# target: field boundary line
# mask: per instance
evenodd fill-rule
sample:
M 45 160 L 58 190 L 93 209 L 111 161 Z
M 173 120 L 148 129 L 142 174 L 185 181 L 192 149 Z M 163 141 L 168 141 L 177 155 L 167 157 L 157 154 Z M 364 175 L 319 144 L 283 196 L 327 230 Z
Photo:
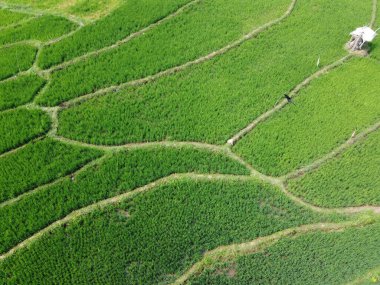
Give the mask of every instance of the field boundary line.
M 40 238 L 45 234 L 60 226 L 70 222 L 75 219 L 90 213 L 96 210 L 105 208 L 110 205 L 119 203 L 128 198 L 132 198 L 139 194 L 146 192 L 160 186 L 176 181 L 190 179 L 194 181 L 219 181 L 223 180 L 228 181 L 248 181 L 263 182 L 256 177 L 248 175 L 218 174 L 177 173 L 176 173 L 156 180 L 138 188 L 94 203 L 79 209 L 73 211 L 61 219 L 54 221 L 49 225 L 33 234 L 6 252 L 0 255 L 0 261 L 5 259 L 14 254 L 18 250 L 28 246 L 32 243 Z M 310 209 L 316 209 L 317 212 L 328 213 L 354 214 L 371 211 L 371 209 L 359 207 L 346 209 L 347 208 L 339 208 L 335 209 L 331 208 L 321 208 L 307 203 L 287 192 L 284 185 L 280 190 L 291 200 Z M 380 207 L 379 212 L 375 211 L 375 215 L 380 213 Z
M 37 19 L 39 16 L 40 15 L 35 15 L 28 18 L 24 19 L 23 19 L 17 22 L 1 27 L 0 28 L 0 32 L 4 30 L 11 29 L 11 28 L 23 25 L 29 22 L 30 21 Z M 22 14 L 24 13 L 20 13 L 18 14 Z
M 351 136 L 348 140 L 334 149 L 330 152 L 318 159 L 309 164 L 298 169 L 283 176 L 279 177 L 282 181 L 286 181 L 297 178 L 301 177 L 307 173 L 314 171 L 327 162 L 340 155 L 343 153 L 353 145 L 360 141 L 364 139 L 370 134 L 380 129 L 380 120 L 378 122 L 363 130 L 363 131 L 356 135 Z
M 155 22 L 145 27 L 140 30 L 130 34 L 126 37 L 122 39 L 117 41 L 111 45 L 92 51 L 91 51 L 62 63 L 53 66 L 49 68 L 42 71 L 44 73 L 52 73 L 58 70 L 63 69 L 71 65 L 82 61 L 90 57 L 99 55 L 100 54 L 119 47 L 124 44 L 141 35 L 151 30 L 173 18 L 184 12 L 188 8 L 202 1 L 203 0 L 193 0 L 180 7 L 174 12 Z M 46 45 L 50 45 L 50 43 Z
M 370 26 L 372 28 L 376 28 L 373 26 L 375 26 L 377 19 L 377 11 L 378 7 L 377 7 L 378 5 L 377 0 L 373 0 L 372 12 Z
M 284 107 L 289 103 L 285 98 L 279 102 L 276 106 L 264 113 L 255 119 L 249 124 L 244 128 L 228 140 L 227 143 L 230 147 L 234 145 L 246 135 L 259 125 L 261 123 L 265 121 L 269 118 L 275 113 Z M 324 67 L 311 75 L 305 79 L 300 83 L 293 88 L 289 93 L 289 97 L 293 98 L 300 94 L 298 93 L 308 86 L 312 81 L 321 77 L 327 74 L 334 69 L 340 66 L 353 57 L 353 55 L 347 55 L 342 58 Z
M 0 255 L 0 261 L 5 259 L 14 254 L 18 250 L 28 246 L 32 243 L 37 240 L 45 234 L 62 225 L 68 223 L 77 218 L 90 213 L 96 210 L 101 209 L 113 204 L 116 204 L 128 198 L 131 198 L 137 195 L 148 191 L 156 187 L 161 186 L 174 181 L 179 181 L 188 179 L 197 180 L 216 180 L 243 181 L 258 180 L 250 176 L 225 174 L 203 174 L 187 173 L 177 174 L 177 173 L 156 180 L 143 186 L 110 198 L 105 199 L 73 211 L 65 217 L 54 222 L 42 229 L 38 231 L 6 252 Z
M 14 80 L 21 76 L 27 75 L 33 72 L 34 71 L 33 66 L 28 69 L 23 71 L 21 71 L 15 74 L 11 75 L 8 77 L 1 80 L 0 79 L 0 83 L 2 83 Z
M 288 237 L 293 237 L 309 233 L 321 231 L 324 232 L 331 232 L 343 230 L 347 228 L 365 226 L 371 223 L 371 221 L 361 220 L 352 221 L 337 223 L 320 223 L 304 225 L 290 228 L 265 236 L 257 238 L 251 241 L 235 244 L 220 246 L 203 254 L 203 258 L 192 266 L 171 285 L 176 285 L 185 284 L 192 276 L 197 275 L 214 264 L 220 262 L 224 262 L 241 256 L 253 254 L 262 251 L 276 243 L 283 238 Z
M 61 103 L 62 108 L 67 108 L 95 97 L 101 96 L 111 92 L 117 92 L 130 86 L 136 86 L 145 84 L 154 81 L 158 79 L 175 73 L 180 72 L 194 65 L 200 64 L 221 55 L 226 53 L 231 50 L 239 46 L 243 43 L 253 38 L 254 38 L 262 32 L 275 25 L 281 22 L 289 16 L 290 16 L 298 0 L 292 0 L 290 5 L 285 13 L 280 17 L 254 29 L 254 30 L 235 41 L 227 45 L 222 48 L 212 52 L 207 55 L 203 56 L 191 61 L 189 61 L 181 65 L 176 66 L 149 76 L 142 78 L 103 88 L 91 93 L 85 94 L 67 101 Z
M 63 13 L 55 12 L 49 9 L 37 9 L 29 6 L 18 4 L 14 4 L 2 2 L 0 2 L 0 8 L 19 13 L 38 16 L 47 15 L 55 16 L 64 18 L 71 22 L 72 22 L 78 25 L 83 25 L 88 21 L 84 19 L 77 16 L 71 15 L 66 15 Z
M 16 152 L 21 149 L 25 147 L 29 144 L 35 142 L 36 142 L 45 138 L 46 136 L 46 134 L 44 134 L 40 136 L 32 139 L 24 144 L 21 145 L 15 148 L 9 150 L 5 152 L 0 154 L 0 159 L 15 152 Z
M 0 48 L 9 48 L 18 45 L 29 45 L 37 48 L 42 45 L 42 42 L 38 40 L 22 40 L 20 41 L 15 42 L 11 43 L 8 43 L 0 45 Z
M 335 207 L 334 208 L 324 207 L 318 206 L 310 203 L 304 200 L 298 196 L 290 192 L 288 189 L 287 183 L 282 184 L 279 189 L 291 200 L 295 203 L 316 212 L 328 214 L 336 213 L 337 214 L 348 214 L 348 215 L 364 213 L 368 212 L 372 212 L 373 214 L 380 215 L 380 206 L 371 206 L 367 205 L 359 206 Z
M 74 179 L 78 175 L 89 168 L 100 163 L 104 160 L 108 158 L 107 154 L 103 154 L 103 155 L 88 162 L 79 168 L 64 176 L 60 177 L 57 178 L 51 181 L 38 186 L 23 193 L 13 198 L 7 200 L 0 203 L 0 209 L 13 204 L 31 195 L 44 189 L 59 183 L 69 178 Z
M 243 166 L 250 172 L 250 176 L 253 176 L 263 181 L 278 187 L 282 184 L 282 180 L 279 178 L 266 175 L 260 172 L 255 169 L 248 163 L 240 157 L 229 148 L 223 145 L 215 145 L 206 143 L 189 141 L 169 141 L 149 142 L 133 143 L 129 143 L 122 145 L 99 145 L 86 143 L 78 141 L 55 135 L 52 135 L 51 137 L 62 142 L 78 146 L 91 148 L 96 149 L 103 151 L 113 152 L 117 151 L 139 149 L 159 147 L 170 147 L 175 148 L 190 147 L 196 149 L 202 150 L 207 150 L 218 153 L 226 155 L 226 157 L 238 162 Z

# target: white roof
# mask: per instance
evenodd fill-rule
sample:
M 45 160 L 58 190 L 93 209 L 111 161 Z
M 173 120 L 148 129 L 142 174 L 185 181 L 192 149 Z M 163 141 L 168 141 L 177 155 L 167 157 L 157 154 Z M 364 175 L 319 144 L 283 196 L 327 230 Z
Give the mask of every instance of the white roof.
M 355 30 L 354 31 L 350 33 L 350 35 L 355 36 L 361 36 L 365 42 L 372 42 L 375 37 L 376 37 L 377 33 L 369 27 L 365 26 L 364 27 L 360 27 Z

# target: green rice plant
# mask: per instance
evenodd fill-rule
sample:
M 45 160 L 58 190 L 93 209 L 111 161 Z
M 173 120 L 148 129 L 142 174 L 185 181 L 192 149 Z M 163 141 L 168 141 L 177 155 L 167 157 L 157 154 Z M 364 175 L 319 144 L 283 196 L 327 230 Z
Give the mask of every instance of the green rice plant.
M 118 153 L 101 163 L 92 166 L 72 178 L 67 178 L 58 183 L 39 190 L 13 204 L 0 208 L 0 232 L 5 233 L 0 236 L 0 253 L 5 251 L 42 228 L 63 217 L 72 211 L 96 202 L 134 189 L 174 173 L 192 172 L 207 173 L 249 174 L 248 170 L 238 162 L 233 161 L 223 154 L 208 151 L 185 148 L 154 148 L 152 149 L 142 149 Z
M 0 9 L 0 28 L 7 27 L 5 26 L 10 25 L 16 23 L 20 21 L 31 17 L 31 16 L 26 14 L 18 13 L 3 9 Z
M 37 49 L 34 47 L 27 45 L 14 45 L 16 46 L 6 47 L 0 48 L 0 80 L 5 79 L 21 71 L 24 71 L 30 68 L 33 64 L 36 55 Z
M 11 7 L 14 6 L 23 8 L 26 10 L 30 10 L 41 11 L 47 13 L 61 14 L 67 17 L 74 17 L 78 20 L 85 22 L 90 22 L 98 19 L 109 13 L 117 7 L 122 3 L 128 1 L 118 0 L 68 0 L 43 0 L 45 1 L 37 0 L 6 0 L 1 2 L 7 2 Z M 144 10 L 139 12 L 144 13 Z
M 28 74 L 19 77 L 15 79 L 4 82 L 0 82 L 0 111 L 10 108 L 13 108 L 30 102 L 45 83 L 45 80 L 38 76 L 34 74 Z
M 87 163 L 91 160 L 99 156 L 102 152 L 91 149 L 68 145 L 52 139 L 47 138 L 41 141 L 33 142 L 29 144 L 25 147 L 0 159 L 0 169 L 2 169 L 0 176 L 0 202 L 13 198 L 34 188 L 62 176 L 69 174 Z
M 235 151 L 251 163 L 259 170 L 265 173 L 273 175 L 281 175 L 307 164 L 330 152 L 335 148 L 349 139 L 354 131 L 359 132 L 378 121 L 380 117 L 380 103 L 378 77 L 380 73 L 380 65 L 369 59 L 355 59 L 324 76 L 312 82 L 310 86 L 300 92 L 299 97 L 295 98 L 295 104 L 289 104 L 282 110 L 260 125 L 233 147 Z
M 74 5 L 70 5 L 67 9 L 67 12 L 84 18 L 94 19 L 98 19 L 108 14 L 116 8 L 122 4 L 119 2 L 125 2 L 120 0 L 99 0 L 95 1 L 89 0 L 77 0 Z
M 254 28 L 281 16 L 289 5 L 289 0 L 261 0 L 253 2 L 249 0 L 205 0 L 191 7 L 181 14 L 166 22 L 126 44 L 115 49 L 70 66 L 52 74 L 52 80 L 45 92 L 38 97 L 39 103 L 51 105 L 91 92 L 100 88 L 144 77 L 197 58 L 217 50 L 248 33 Z
M 282 23 L 259 35 L 257 39 L 246 42 L 239 47 L 226 54 L 177 74 L 159 79 L 157 81 L 92 100 L 61 112 L 59 133 L 65 136 L 89 142 L 107 144 L 118 144 L 127 142 L 173 140 L 191 140 L 222 144 L 265 111 L 272 108 L 280 97 L 317 70 L 316 61 L 321 55 L 321 66 L 328 64 L 344 56 L 347 52 L 342 48 L 347 40 L 347 34 L 358 24 L 367 19 L 371 9 L 371 1 L 360 1 L 361 9 L 355 9 L 358 2 L 353 0 L 342 2 L 324 0 L 320 1 L 312 1 L 299 1 L 291 16 Z M 57 101 L 63 101 L 65 97 L 60 97 Z M 329 33 L 324 29 L 329 26 Z M 313 37 L 309 34 L 313 29 Z
M 12 43 L 25 40 L 33 40 L 46 41 L 51 39 L 56 38 L 64 34 L 69 32 L 74 29 L 76 25 L 72 22 L 62 17 L 48 15 L 37 17 L 37 18 L 24 24 L 15 27 L 11 27 L 7 29 L 1 31 L 0 36 L 0 44 Z
M 0 154 L 17 147 L 47 132 L 50 126 L 50 118 L 45 112 L 38 110 L 19 109 L 15 109 L 10 111 L 0 112 Z
M 300 284 L 304 285 L 311 284 L 315 285 L 320 284 L 346 284 L 365 274 L 374 267 L 378 267 L 380 263 L 380 256 L 378 252 L 380 241 L 380 222 L 365 227 L 353 228 L 338 232 L 320 232 L 304 234 L 300 236 L 284 238 L 270 247 L 252 255 L 238 257 L 234 260 L 205 271 L 199 276 L 193 278 L 187 284 L 197 285 L 202 284 L 232 285 L 237 284 L 242 285 L 247 284 Z M 233 270 L 233 276 L 227 274 L 229 270 Z
M 323 165 L 317 170 L 304 176 L 301 178 L 289 181 L 289 190 L 296 195 L 313 204 L 325 207 L 340 207 L 370 205 L 380 205 L 380 132 L 379 131 L 369 136 L 366 140 L 355 145 L 341 155 Z
M 124 3 L 109 15 L 102 19 L 90 24 L 71 36 L 57 43 L 44 47 L 38 60 L 38 65 L 42 68 L 47 68 L 84 54 L 104 47 L 112 44 L 145 27 L 155 22 L 178 9 L 181 6 L 191 1 L 189 0 L 168 0 L 164 1 L 146 0 L 129 0 Z
M 167 284 L 172 282 L 193 264 L 202 258 L 204 253 L 219 246 L 248 241 L 294 226 L 322 221 L 335 220 L 339 218 L 316 213 L 297 205 L 282 193 L 271 186 L 254 181 L 192 181 L 187 179 L 163 185 L 123 203 L 100 210 L 74 220 L 50 232 L 26 248 L 21 250 L 0 263 L 0 277 L 7 283 L 17 283 L 28 284 L 32 282 L 50 284 L 56 283 L 99 284 Z

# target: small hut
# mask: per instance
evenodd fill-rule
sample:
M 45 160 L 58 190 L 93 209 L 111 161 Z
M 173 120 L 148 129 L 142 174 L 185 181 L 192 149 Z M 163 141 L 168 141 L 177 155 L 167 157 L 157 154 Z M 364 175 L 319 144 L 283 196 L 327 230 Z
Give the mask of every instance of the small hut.
M 375 38 L 377 34 L 376 31 L 372 30 L 370 27 L 364 26 L 365 27 L 360 27 L 350 33 L 351 36 L 351 40 L 347 43 L 348 48 L 352 51 L 358 51 L 366 49 L 368 43 L 372 42 L 374 38 Z

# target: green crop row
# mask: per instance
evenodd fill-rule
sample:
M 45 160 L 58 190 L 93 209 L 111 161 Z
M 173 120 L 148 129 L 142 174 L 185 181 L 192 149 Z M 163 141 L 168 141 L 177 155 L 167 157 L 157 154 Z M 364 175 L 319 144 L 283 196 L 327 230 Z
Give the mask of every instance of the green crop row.
M 321 232 L 305 234 L 299 237 L 285 238 L 272 246 L 258 253 L 246 256 L 239 257 L 235 260 L 204 272 L 199 276 L 192 279 L 187 283 L 192 285 L 205 284 L 230 285 L 237 284 L 242 285 L 247 284 L 300 284 L 304 285 L 311 284 L 315 285 L 320 284 L 346 284 L 362 276 L 369 270 L 380 265 L 380 257 L 378 249 L 380 244 L 380 223 L 378 222 L 372 225 L 361 228 L 352 228 L 339 232 Z M 234 276 L 227 276 L 232 271 Z
M 85 27 L 71 36 L 55 44 L 44 47 L 38 61 L 38 65 L 42 68 L 47 68 L 81 55 L 104 47 L 112 44 L 117 41 L 122 39 L 133 33 L 173 12 L 181 6 L 191 1 L 189 0 L 168 0 L 164 1 L 146 0 L 129 0 L 123 4 L 108 16 Z
M 359 132 L 378 121 L 380 114 L 380 103 L 378 77 L 380 73 L 380 65 L 369 59 L 355 59 L 313 82 L 310 86 L 300 92 L 299 97 L 295 98 L 295 104 L 290 104 L 282 110 L 260 125 L 238 143 L 234 150 L 261 171 L 273 175 L 281 175 L 307 164 L 328 153 L 351 137 L 354 131 Z
M 51 13 L 58 14 L 62 14 L 68 17 L 74 16 L 78 20 L 85 21 L 89 20 L 89 22 L 96 20 L 102 17 L 107 14 L 121 3 L 130 1 L 116 0 L 68 0 L 43 0 L 45 1 L 37 0 L 3 0 L 2 2 L 7 4 L 11 7 L 19 8 L 20 7 L 29 10 L 41 11 L 47 14 Z M 144 13 L 144 11 L 140 11 L 140 13 Z M 83 19 L 77 18 L 82 17 Z
M 48 115 L 42 111 L 38 110 L 17 109 L 12 111 L 0 112 L 0 154 L 17 147 L 25 143 L 34 138 L 39 136 L 48 131 L 50 124 L 50 119 Z
M 11 47 L 6 47 L 0 48 L 0 80 L 7 78 L 21 71 L 24 71 L 30 68 L 33 64 L 36 55 L 37 49 L 34 47 L 26 45 L 16 45 Z
M 380 133 L 378 130 L 363 142 L 355 145 L 342 155 L 327 163 L 314 172 L 306 175 L 300 179 L 292 180 L 289 183 L 289 190 L 299 196 L 313 204 L 325 207 L 339 207 L 369 205 L 380 205 Z
M 136 88 L 94 99 L 60 113 L 60 124 L 59 133 L 65 136 L 94 143 L 113 144 L 128 142 L 166 140 L 192 140 L 223 144 L 231 136 L 243 128 L 260 114 L 273 107 L 280 96 L 291 89 L 306 77 L 318 70 L 316 66 L 317 59 L 321 55 L 321 65 L 325 65 L 338 59 L 346 54 L 343 48 L 350 30 L 367 19 L 371 9 L 371 1 L 360 1 L 361 9 L 356 9 L 357 1 L 333 2 L 326 0 L 313 1 L 299 1 L 291 16 L 283 22 L 226 54 L 203 64 L 192 67 L 185 71 Z M 325 32 L 324 26 L 329 26 L 329 34 Z M 314 30 L 311 37 L 309 30 Z
M 45 80 L 38 76 L 33 74 L 27 74 L 29 75 L 24 75 L 12 80 L 4 82 L 0 82 L 0 111 L 10 108 L 13 108 L 30 102 L 45 83 Z
M 18 13 L 3 9 L 0 9 L 0 28 L 2 28 L 8 25 L 13 24 L 19 22 L 19 21 L 27 18 L 30 17 L 30 16 L 26 14 Z
M 52 79 L 47 88 L 38 98 L 38 102 L 46 105 L 54 105 L 66 100 L 112 85 L 144 77 L 197 58 L 218 49 L 239 38 L 253 29 L 283 14 L 289 4 L 289 0 L 262 0 L 253 2 L 249 0 L 205 0 L 193 6 L 180 15 L 161 25 L 128 43 L 113 50 L 88 59 L 58 71 L 52 74 Z
M 18 26 L 5 29 L 0 32 L 0 44 L 12 43 L 25 40 L 33 40 L 46 41 L 60 36 L 64 34 L 69 32 L 74 29 L 76 25 L 68 20 L 64 18 L 50 15 L 38 17 L 37 18 L 27 23 Z
M 93 284 L 165 284 L 170 283 L 202 257 L 205 252 L 221 245 L 244 242 L 294 226 L 339 218 L 314 213 L 307 209 L 298 206 L 283 194 L 271 186 L 252 181 L 197 181 L 185 180 L 170 183 L 138 196 L 117 206 L 99 210 L 89 215 L 72 221 L 43 236 L 36 242 L 0 263 L 0 277 L 8 284 L 42 282 L 46 284 L 62 283 Z
M 190 172 L 215 173 L 248 174 L 248 170 L 236 161 L 232 161 L 224 155 L 205 151 L 194 150 L 186 148 L 180 149 L 169 149 L 155 148 L 153 149 L 137 150 L 115 154 L 103 163 L 92 166 L 79 174 L 73 179 L 67 178 L 58 183 L 40 190 L 13 204 L 0 208 L 0 233 L 0 252 L 3 252 L 47 225 L 77 209 L 93 203 L 131 190 L 163 177 L 176 173 Z
M 44 140 L 35 142 L 30 144 L 16 152 L 0 158 L 0 169 L 2 169 L 0 176 L 0 202 L 9 199 L 26 192 L 31 189 L 65 175 L 79 168 L 91 160 L 100 155 L 100 152 L 90 149 L 67 145 L 51 139 Z

